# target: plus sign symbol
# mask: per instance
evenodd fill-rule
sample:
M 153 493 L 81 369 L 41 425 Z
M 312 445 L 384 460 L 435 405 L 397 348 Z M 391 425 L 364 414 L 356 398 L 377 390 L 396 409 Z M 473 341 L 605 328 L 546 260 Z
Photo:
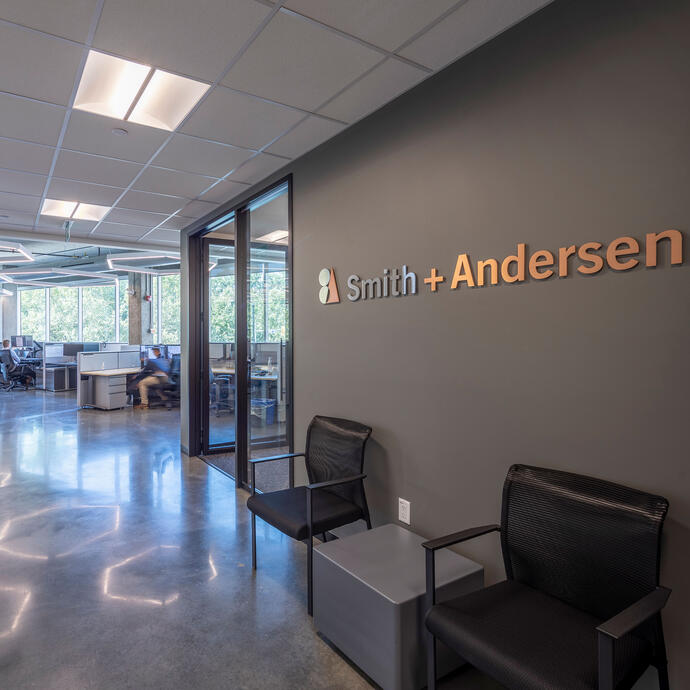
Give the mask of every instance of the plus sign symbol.
M 432 292 L 436 292 L 438 288 L 438 283 L 444 282 L 445 278 L 443 275 L 439 275 L 435 267 L 431 269 L 429 276 L 424 278 L 424 283 L 429 285 Z

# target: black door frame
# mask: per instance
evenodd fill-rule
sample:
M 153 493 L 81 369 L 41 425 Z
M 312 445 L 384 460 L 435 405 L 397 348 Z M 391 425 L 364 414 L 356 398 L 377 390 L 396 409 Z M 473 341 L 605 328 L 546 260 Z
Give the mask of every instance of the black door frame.
M 188 366 L 189 454 L 196 457 L 204 452 L 204 429 L 208 429 L 209 376 L 208 371 L 208 250 L 205 238 L 218 226 L 220 220 L 235 214 L 236 224 L 235 254 L 236 260 L 236 350 L 235 356 L 236 420 L 248 419 L 249 365 L 247 318 L 247 274 L 250 242 L 249 221 L 249 208 L 252 202 L 280 186 L 287 184 L 289 237 L 287 251 L 288 326 L 286 356 L 289 374 L 286 380 L 286 434 L 289 453 L 294 451 L 293 338 L 294 331 L 293 302 L 293 206 L 292 175 L 290 174 L 234 205 L 230 204 L 220 207 L 213 217 L 203 218 L 192 226 L 186 240 L 188 267 L 189 320 L 188 325 Z M 236 424 L 235 459 L 235 477 L 237 486 L 248 486 L 248 462 L 249 442 L 248 427 L 244 424 Z M 209 449 L 208 452 L 227 452 L 227 448 Z M 207 237 L 208 242 L 222 244 L 224 242 Z M 292 480 L 293 469 L 291 461 L 290 474 Z M 237 337 L 241 333 L 245 334 L 243 338 Z

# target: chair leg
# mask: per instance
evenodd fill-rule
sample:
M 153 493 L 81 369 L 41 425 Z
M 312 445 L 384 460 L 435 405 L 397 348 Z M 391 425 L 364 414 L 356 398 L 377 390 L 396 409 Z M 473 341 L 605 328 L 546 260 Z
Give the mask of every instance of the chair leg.
M 308 570 L 308 615 L 313 617 L 313 540 L 311 536 L 309 536 L 307 545 L 308 549 L 308 562 L 307 566 Z
M 257 566 L 256 553 L 256 517 L 253 512 L 251 515 L 251 522 L 252 544 L 252 569 L 256 570 Z
M 427 631 L 426 636 L 427 640 L 426 644 L 427 648 L 427 684 L 428 690 L 436 690 L 436 678 L 437 670 L 436 647 L 435 638 L 432 633 Z

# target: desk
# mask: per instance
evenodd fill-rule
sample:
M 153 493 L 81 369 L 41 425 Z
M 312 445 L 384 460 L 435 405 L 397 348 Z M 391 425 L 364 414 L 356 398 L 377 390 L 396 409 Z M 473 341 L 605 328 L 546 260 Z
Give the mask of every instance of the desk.
M 139 374 L 142 370 L 138 368 L 106 369 L 80 372 L 80 382 L 78 401 L 79 406 L 90 406 L 106 410 L 125 407 L 127 402 L 126 386 L 127 382 L 127 375 Z

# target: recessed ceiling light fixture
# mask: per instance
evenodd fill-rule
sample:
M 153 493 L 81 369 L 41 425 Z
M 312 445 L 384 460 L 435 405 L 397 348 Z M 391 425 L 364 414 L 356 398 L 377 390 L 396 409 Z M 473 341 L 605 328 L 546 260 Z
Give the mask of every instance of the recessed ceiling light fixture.
M 102 115 L 166 130 L 173 131 L 207 91 L 211 87 L 204 83 L 144 65 L 91 50 L 88 55 L 74 103 L 74 108 Z M 114 129 L 113 133 L 122 134 Z
M 78 202 L 45 199 L 44 203 L 41 210 L 41 215 L 53 216 L 77 220 L 101 221 L 110 210 L 110 207 Z

